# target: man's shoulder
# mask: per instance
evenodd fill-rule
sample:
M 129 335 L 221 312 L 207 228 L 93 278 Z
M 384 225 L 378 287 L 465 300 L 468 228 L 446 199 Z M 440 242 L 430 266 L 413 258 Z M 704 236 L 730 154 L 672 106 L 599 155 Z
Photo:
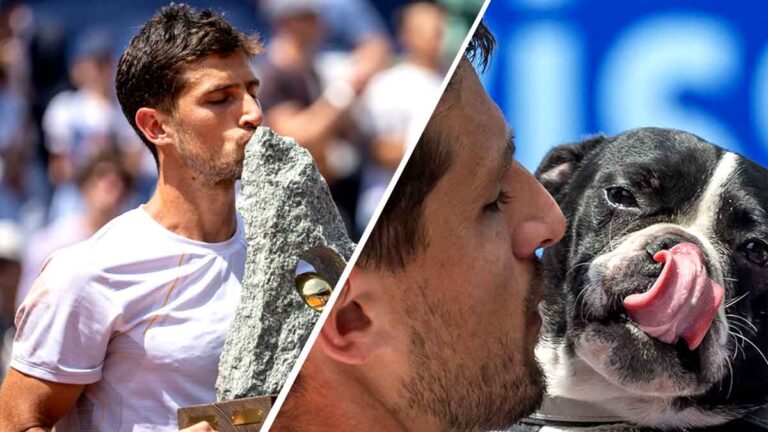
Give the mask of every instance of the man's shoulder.
M 140 208 L 135 208 L 124 213 L 116 217 L 103 226 L 86 241 L 91 244 L 91 249 L 100 252 L 102 248 L 113 248 L 124 242 L 128 244 L 145 241 L 147 237 L 151 235 L 148 231 L 150 227 L 144 217 Z M 119 243 L 116 246 L 115 242 Z
M 132 209 L 116 217 L 106 224 L 90 237 L 82 241 L 61 249 L 52 255 L 51 259 L 80 263 L 80 268 L 92 268 L 96 270 L 105 266 L 114 261 L 121 261 L 132 256 L 140 257 L 148 253 L 153 247 L 151 227 L 142 217 L 141 209 Z
M 129 211 L 117 217 L 108 223 L 82 244 L 82 252 L 92 257 L 105 260 L 112 264 L 119 262 L 146 262 L 165 259 L 182 255 L 205 255 L 240 249 L 244 249 L 246 244 L 243 221 L 239 213 L 237 217 L 238 227 L 234 237 L 225 242 L 208 244 L 187 238 L 168 229 L 153 219 L 143 208 L 139 207 Z

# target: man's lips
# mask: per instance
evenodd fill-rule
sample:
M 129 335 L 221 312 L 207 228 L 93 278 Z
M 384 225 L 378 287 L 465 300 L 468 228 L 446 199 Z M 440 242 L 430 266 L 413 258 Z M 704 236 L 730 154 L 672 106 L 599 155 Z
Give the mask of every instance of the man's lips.
M 530 327 L 535 327 L 538 329 L 542 323 L 542 318 L 539 312 L 539 305 L 546 293 L 546 287 L 543 279 L 542 264 L 538 258 L 534 258 L 532 262 L 532 278 L 529 285 L 528 300 L 526 305 L 527 311 L 527 322 Z
M 541 315 L 538 310 L 538 308 L 535 308 L 533 312 L 529 314 L 528 321 L 528 327 L 530 328 L 534 328 L 537 330 L 540 328 L 543 322 Z
M 255 133 L 255 130 L 251 131 L 247 130 L 242 130 L 240 135 L 236 138 L 235 137 L 235 142 L 238 146 L 243 147 L 245 147 L 251 140 Z
M 546 293 L 546 287 L 543 278 L 543 267 L 541 261 L 535 256 L 532 262 L 532 277 L 529 289 L 529 295 L 534 306 L 537 306 L 543 299 Z
M 254 134 L 247 134 L 238 139 L 237 141 L 238 145 L 244 147 L 249 143 L 253 135 Z

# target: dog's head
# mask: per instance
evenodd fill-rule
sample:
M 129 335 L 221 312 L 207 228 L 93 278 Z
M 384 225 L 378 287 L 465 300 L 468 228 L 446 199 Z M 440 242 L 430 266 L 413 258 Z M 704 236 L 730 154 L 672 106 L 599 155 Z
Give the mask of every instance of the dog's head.
M 691 134 L 674 130 L 647 128 L 630 131 L 614 137 L 598 137 L 551 150 L 535 174 L 557 200 L 568 220 L 568 231 L 562 242 L 544 253 L 544 261 L 550 292 L 542 307 L 545 320 L 543 337 L 559 341 L 568 357 L 580 359 L 609 382 L 631 395 L 665 398 L 683 406 L 749 406 L 764 402 L 768 387 L 768 335 L 766 315 L 768 306 L 768 171 L 746 159 L 723 150 Z

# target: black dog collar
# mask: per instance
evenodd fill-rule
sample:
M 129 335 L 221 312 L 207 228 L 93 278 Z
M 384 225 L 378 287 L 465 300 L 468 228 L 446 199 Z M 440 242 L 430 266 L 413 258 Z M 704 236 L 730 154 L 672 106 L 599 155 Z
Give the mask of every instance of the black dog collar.
M 508 432 L 537 432 L 543 429 L 550 431 L 589 432 L 651 432 L 659 430 L 630 424 L 603 409 L 599 405 L 561 397 L 546 397 L 539 411 L 515 424 Z M 680 429 L 686 432 L 763 432 L 768 431 L 768 406 L 764 406 L 740 418 L 719 426 L 696 429 Z
M 532 415 L 522 420 L 509 431 L 518 432 L 529 432 L 538 431 L 545 427 L 557 430 L 578 431 L 639 431 L 638 427 L 627 424 L 624 420 L 595 404 L 562 397 L 553 396 L 545 398 L 539 410 Z

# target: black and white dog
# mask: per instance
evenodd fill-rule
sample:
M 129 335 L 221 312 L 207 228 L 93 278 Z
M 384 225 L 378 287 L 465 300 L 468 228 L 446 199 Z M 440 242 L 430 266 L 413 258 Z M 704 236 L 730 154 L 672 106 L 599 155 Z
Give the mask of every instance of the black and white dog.
M 565 423 L 579 431 L 591 424 L 598 430 L 622 430 L 621 423 L 668 430 L 700 428 L 727 423 L 768 402 L 768 204 L 768 170 L 740 156 L 717 147 L 696 136 L 676 130 L 649 128 L 633 130 L 614 137 L 598 137 L 552 149 L 536 172 L 537 177 L 557 200 L 569 224 L 564 240 L 544 253 L 543 261 L 549 293 L 540 308 L 544 321 L 537 355 L 548 376 L 548 399 L 534 419 Z

